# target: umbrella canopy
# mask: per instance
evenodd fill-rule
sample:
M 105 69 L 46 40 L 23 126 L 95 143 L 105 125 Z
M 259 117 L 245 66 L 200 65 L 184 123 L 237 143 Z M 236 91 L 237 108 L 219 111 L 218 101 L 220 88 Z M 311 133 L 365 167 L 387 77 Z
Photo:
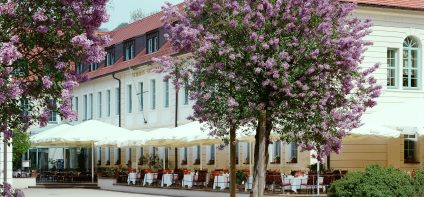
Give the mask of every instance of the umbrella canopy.
M 99 141 L 95 143 L 95 146 L 119 146 L 117 147 L 125 146 L 129 147 L 130 146 L 139 146 L 143 144 L 145 140 L 145 137 L 149 132 L 139 130 L 135 130 L 130 132 L 126 135 L 123 135 L 117 138 L 110 139 L 103 141 Z M 134 144 L 130 144 L 131 141 Z
M 167 128 L 161 128 L 148 132 L 148 133 L 145 137 L 144 145 L 161 146 L 163 147 L 168 146 L 176 147 L 179 146 L 185 142 L 180 138 L 180 137 L 173 129 Z
M 70 129 L 68 128 L 72 127 L 72 126 L 68 124 L 60 124 L 62 125 L 58 125 L 52 128 L 39 133 L 30 137 L 30 140 L 33 145 L 35 145 L 41 140 L 52 135 L 55 135 L 55 133 L 60 132 L 63 130 Z
M 386 127 L 371 123 L 365 123 L 365 124 L 358 128 L 354 129 L 350 132 L 351 134 L 362 135 L 371 135 L 387 137 L 391 137 L 396 138 L 400 136 L 400 131 L 399 131 Z
M 363 122 L 368 123 L 376 124 L 390 127 L 401 131 L 406 134 L 413 134 L 417 133 L 420 135 L 424 135 L 424 119 L 418 114 L 422 114 L 424 110 L 424 100 L 412 100 L 404 103 L 392 104 L 387 104 L 376 107 L 376 112 L 369 114 L 364 115 Z
M 111 139 L 115 139 L 121 136 L 130 134 L 131 131 L 109 124 L 105 123 L 95 120 L 89 120 L 68 128 L 56 132 L 42 137 L 33 142 L 34 144 L 42 146 L 91 146 L 93 143 L 101 141 L 107 141 Z

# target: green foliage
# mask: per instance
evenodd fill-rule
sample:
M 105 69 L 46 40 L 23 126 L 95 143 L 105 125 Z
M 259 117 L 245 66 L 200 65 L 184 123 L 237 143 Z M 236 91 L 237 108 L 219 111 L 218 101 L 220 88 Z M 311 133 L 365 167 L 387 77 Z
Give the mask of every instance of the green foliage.
M 121 23 L 113 30 L 115 30 L 128 25 L 128 23 L 124 22 L 122 23 Z
M 416 172 L 414 179 L 414 183 L 417 194 L 417 196 L 424 196 L 424 167 L 420 167 Z
M 145 154 L 139 158 L 139 164 L 143 165 L 147 165 L 149 169 L 158 170 L 163 168 L 162 166 L 163 160 L 160 159 L 158 154 L 152 155 L 154 154 Z
M 239 185 L 241 185 L 243 181 L 245 181 L 246 178 L 244 172 L 241 170 L 237 170 L 236 173 L 236 183 Z
M 25 132 L 15 132 L 14 135 L 12 144 L 13 146 L 13 161 L 18 160 L 22 157 L 21 156 L 27 152 L 31 146 L 31 144 L 29 138 L 29 134 Z
M 335 182 L 331 185 L 330 192 L 334 194 L 334 196 L 347 197 L 361 197 L 365 196 L 370 197 L 409 197 L 414 196 L 415 192 L 415 187 L 413 184 L 413 180 L 405 173 L 397 169 L 391 167 L 387 168 L 381 167 L 377 165 L 373 165 L 368 167 L 362 172 L 351 172 L 347 174 L 344 178 Z

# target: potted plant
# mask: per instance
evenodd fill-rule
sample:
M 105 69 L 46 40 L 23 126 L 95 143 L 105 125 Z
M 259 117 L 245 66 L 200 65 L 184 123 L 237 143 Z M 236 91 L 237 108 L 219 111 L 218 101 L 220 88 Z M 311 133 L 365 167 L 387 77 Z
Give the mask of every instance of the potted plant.
M 212 159 L 208 161 L 207 165 L 214 165 L 215 164 L 215 160 Z
M 279 155 L 276 155 L 274 158 L 274 163 L 276 164 L 280 164 L 281 160 Z
M 243 191 L 243 184 L 246 179 L 244 172 L 241 170 L 237 170 L 236 173 L 236 181 L 237 187 L 240 193 L 241 192 Z
M 181 163 L 181 165 L 187 165 L 187 160 L 182 160 Z
M 195 159 L 194 163 L 192 164 L 195 165 L 200 165 L 200 159 Z
M 106 165 L 110 165 L 110 160 L 107 160 L 106 163 Z

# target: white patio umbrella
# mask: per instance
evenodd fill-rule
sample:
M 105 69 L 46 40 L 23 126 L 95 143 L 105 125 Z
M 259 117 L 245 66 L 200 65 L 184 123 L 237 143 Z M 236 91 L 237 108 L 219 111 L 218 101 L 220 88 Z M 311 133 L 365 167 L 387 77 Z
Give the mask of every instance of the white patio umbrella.
M 61 124 L 52 128 L 39 133 L 30 137 L 30 141 L 34 144 L 35 144 L 40 140 L 45 138 L 51 135 L 55 135 L 56 132 L 61 132 L 59 131 L 67 129 L 73 126 L 70 125 L 68 124 Z
M 134 130 L 125 135 L 123 135 L 117 138 L 105 140 L 106 141 L 100 141 L 95 143 L 95 146 L 109 146 L 126 147 L 137 146 L 141 146 L 143 145 L 145 141 L 145 137 L 149 132 L 138 130 Z
M 88 147 L 92 147 L 92 182 L 94 182 L 94 142 L 105 141 L 112 139 L 118 138 L 123 135 L 127 135 L 132 131 L 109 124 L 95 120 L 89 120 L 68 128 L 50 134 L 38 139 L 34 143 L 40 146 L 67 146 Z
M 358 128 L 354 129 L 351 131 L 349 133 L 357 135 L 372 135 L 376 136 L 389 137 L 396 138 L 400 136 L 400 131 L 383 126 L 372 123 L 365 123 L 365 124 Z
M 390 127 L 402 131 L 402 133 L 414 134 L 417 133 L 420 135 L 424 135 L 424 119 L 421 114 L 424 112 L 424 100 L 413 100 L 402 103 L 392 104 L 381 104 L 375 108 L 376 112 L 369 114 L 364 115 L 363 122 L 376 124 Z

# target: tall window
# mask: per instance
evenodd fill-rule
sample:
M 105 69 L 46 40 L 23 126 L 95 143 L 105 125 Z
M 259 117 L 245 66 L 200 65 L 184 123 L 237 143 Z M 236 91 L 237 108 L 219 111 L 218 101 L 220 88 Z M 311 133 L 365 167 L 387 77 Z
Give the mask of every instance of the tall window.
M 105 153 L 105 155 L 106 165 L 110 165 L 110 155 L 111 157 L 110 147 L 106 147 L 105 150 L 106 148 Z
M 84 95 L 83 98 L 83 120 L 87 120 L 88 119 L 88 115 L 87 102 L 87 95 Z
M 127 109 L 128 113 L 132 113 L 132 85 L 128 85 L 127 88 Z
M 94 71 L 98 69 L 98 63 L 91 63 L 89 66 L 89 71 L 91 71 L 89 72 Z
M 128 147 L 126 150 L 126 158 L 127 162 L 132 162 L 132 151 L 131 147 Z
M 297 163 L 298 161 L 298 147 L 297 143 L 291 142 L 293 143 L 288 143 L 286 146 L 286 162 L 289 163 Z
M 138 152 L 137 150 L 137 155 L 138 165 L 143 165 L 144 148 L 142 147 L 141 146 L 138 150 L 137 148 Z
M 76 115 L 76 120 L 78 120 L 79 114 L 79 101 L 78 97 L 75 97 L 75 105 L 74 103 Z
M 149 151 L 150 157 L 157 155 L 156 154 L 156 148 L 154 146 L 150 146 Z
M 387 52 L 387 87 L 396 88 L 397 86 L 397 50 L 395 49 L 388 49 Z
M 273 158 L 272 158 L 274 163 L 280 163 L 281 161 L 281 141 L 277 141 L 273 143 Z
M 159 34 L 158 32 L 155 32 L 147 34 L 146 38 L 146 52 L 147 54 L 152 53 L 158 51 L 159 46 Z
M 126 61 L 134 58 L 135 54 L 135 42 L 133 39 L 125 42 L 124 43 L 124 61 Z
M 29 116 L 30 112 L 31 108 L 30 110 L 30 107 L 28 99 L 21 99 L 21 105 L 23 112 L 24 116 Z
M 165 96 L 164 101 L 164 107 L 167 108 L 169 107 L 169 80 L 165 80 L 167 81 L 164 81 L 164 98 Z
M 194 165 L 198 165 L 200 164 L 201 154 L 201 146 L 199 145 L 195 146 L 193 148 L 193 163 Z
M 98 92 L 98 117 L 101 118 L 102 116 L 102 92 Z
M 117 165 L 121 164 L 121 148 L 115 148 L 115 155 L 114 153 L 115 157 L 115 165 Z
M 110 90 L 107 90 L 106 93 L 106 113 L 107 117 L 110 117 L 111 113 L 111 95 Z
M 415 39 L 411 37 L 407 37 L 404 41 L 403 46 L 403 87 L 410 88 L 418 88 L 419 80 L 418 81 L 418 77 L 419 55 L 419 47 L 418 43 Z
M 55 111 L 51 111 L 49 118 L 49 123 L 57 123 L 57 112 Z
M 120 111 L 119 113 L 120 109 L 120 100 L 119 102 L 120 98 L 120 92 L 119 88 L 116 88 L 115 91 L 115 95 L 116 105 L 115 109 L 116 115 L 119 115 Z
M 152 79 L 151 82 L 151 109 L 155 109 L 156 107 L 156 84 L 154 79 Z
M 215 145 L 209 145 L 211 146 L 207 146 L 206 149 L 206 153 L 207 165 L 214 165 L 215 163 L 215 152 L 216 148 Z
M 184 88 L 184 105 L 188 105 L 189 101 L 189 92 L 188 87 L 188 83 L 186 80 Z
M 143 82 L 140 82 L 139 84 L 140 92 L 139 99 L 140 97 L 139 102 L 139 111 L 143 111 L 144 107 L 144 86 Z
M 101 163 L 101 147 L 96 147 L 96 155 L 97 161 L 100 166 Z
M 76 69 L 77 74 L 81 74 L 83 72 L 84 66 L 82 63 L 78 63 L 80 64 L 77 64 Z
M 89 118 L 90 120 L 93 119 L 93 94 L 90 93 L 89 96 L 90 107 Z
M 244 160 L 243 164 L 250 164 L 250 150 L 251 152 L 250 147 L 250 143 L 244 143 L 244 147 L 243 145 L 244 149 L 243 151 L 244 153 Z
M 106 51 L 106 55 L 105 62 L 106 66 L 109 66 L 114 64 L 115 62 L 115 48 L 113 47 L 109 47 L 111 48 L 107 48 Z
M 181 160 L 180 158 L 181 162 L 181 165 L 187 165 L 188 154 L 188 150 L 187 147 L 182 147 L 184 148 L 180 148 L 180 152 L 181 158 L 180 156 Z
M 404 162 L 406 163 L 417 162 L 416 157 L 417 143 L 417 139 L 416 135 L 411 135 L 405 134 L 404 137 Z

